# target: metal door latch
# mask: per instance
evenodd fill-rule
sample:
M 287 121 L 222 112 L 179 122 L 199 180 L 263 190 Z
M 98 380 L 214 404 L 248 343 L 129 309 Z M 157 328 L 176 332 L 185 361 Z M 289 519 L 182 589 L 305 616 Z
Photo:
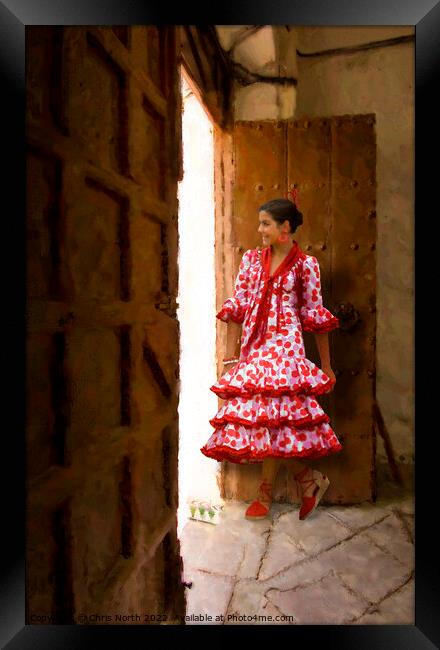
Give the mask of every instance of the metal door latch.
M 155 308 L 159 309 L 172 316 L 176 316 L 176 311 L 179 305 L 176 299 L 176 296 L 163 291 L 159 291 L 156 295 L 156 300 L 154 304 Z
M 336 306 L 333 312 L 339 320 L 340 324 L 340 329 L 344 331 L 349 331 L 355 328 L 355 326 L 361 321 L 359 312 L 351 303 L 347 302 L 343 302 Z

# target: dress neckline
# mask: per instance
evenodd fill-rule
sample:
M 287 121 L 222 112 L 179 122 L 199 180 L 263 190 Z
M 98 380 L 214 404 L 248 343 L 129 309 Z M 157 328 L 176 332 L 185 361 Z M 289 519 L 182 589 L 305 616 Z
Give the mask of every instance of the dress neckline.
M 291 248 L 273 271 L 274 272 L 270 273 L 270 269 L 272 264 L 272 249 L 270 245 L 269 247 L 269 273 L 270 277 L 273 277 L 277 272 L 294 247 L 295 247 L 295 243 L 294 243 Z
M 273 271 L 274 272 L 270 273 L 270 269 L 272 260 L 272 249 L 270 245 L 260 250 L 260 260 L 263 271 L 265 268 L 265 264 L 264 260 L 266 259 L 266 273 L 269 278 L 274 278 L 278 273 L 280 269 L 285 263 L 287 258 L 292 255 L 295 249 L 299 250 L 298 242 L 294 241 L 292 247 Z

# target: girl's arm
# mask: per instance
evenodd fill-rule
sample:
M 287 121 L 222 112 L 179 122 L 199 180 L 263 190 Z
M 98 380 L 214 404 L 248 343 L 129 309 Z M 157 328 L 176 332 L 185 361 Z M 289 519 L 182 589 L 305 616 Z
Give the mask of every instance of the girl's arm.
M 329 347 L 328 332 L 314 332 L 314 335 L 321 361 L 321 367 L 325 372 L 324 367 L 331 368 Z
M 321 368 L 323 372 L 327 375 L 336 383 L 336 377 L 331 367 L 329 345 L 328 332 L 314 332 L 315 339 L 318 349 L 321 361 Z
M 225 358 L 238 357 L 240 353 L 240 349 L 242 330 L 242 324 L 237 323 L 231 320 L 227 324 L 227 330 L 226 345 Z

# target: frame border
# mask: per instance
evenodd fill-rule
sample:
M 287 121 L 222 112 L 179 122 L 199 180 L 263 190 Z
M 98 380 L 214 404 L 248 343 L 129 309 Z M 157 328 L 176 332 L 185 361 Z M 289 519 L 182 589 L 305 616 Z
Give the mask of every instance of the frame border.
M 47 0 L 36 5 L 30 0 L 0 3 L 0 62 L 3 79 L 3 106 L 7 108 L 2 123 L 3 200 L 7 201 L 3 229 L 6 245 L 3 249 L 5 287 L 7 291 L 4 342 L 7 367 L 7 389 L 4 412 L 8 419 L 5 431 L 8 477 L 4 494 L 4 524 L 3 579 L 0 587 L 2 619 L 0 640 L 7 649 L 96 648 L 97 643 L 114 642 L 122 632 L 121 642 L 143 642 L 159 631 L 157 626 L 52 626 L 25 625 L 25 551 L 24 526 L 25 482 L 24 443 L 25 419 L 20 397 L 25 397 L 23 376 L 16 370 L 25 369 L 25 351 L 22 343 L 25 338 L 25 275 L 26 253 L 23 246 L 25 238 L 25 134 L 23 115 L 25 110 L 25 29 L 27 25 L 67 25 L 164 24 L 171 14 L 167 5 L 145 7 L 143 0 L 132 0 L 130 4 L 113 0 L 103 8 L 97 0 L 69 2 Z M 284 0 L 274 7 L 261 3 L 252 7 L 240 1 L 215 16 L 194 12 L 190 5 L 184 5 L 184 11 L 173 13 L 173 24 L 205 23 L 214 24 L 241 24 L 248 22 L 275 24 L 316 25 L 411 25 L 416 27 L 416 148 L 421 151 L 415 174 L 418 206 L 426 201 L 426 210 L 420 207 L 419 220 L 435 203 L 434 190 L 439 181 L 434 176 L 436 166 L 422 165 L 431 151 L 439 151 L 434 142 L 438 118 L 434 99 L 439 77 L 440 19 L 440 3 L 424 0 L 385 4 L 382 0 L 371 0 L 367 5 L 360 0 L 334 0 L 330 8 L 321 0 L 310 0 L 307 5 L 291 0 Z M 426 520 L 418 519 L 416 554 L 416 579 L 415 626 L 364 625 L 343 626 L 327 625 L 289 626 L 287 633 L 297 639 L 335 644 L 338 650 L 355 647 L 361 650 L 375 648 L 410 650 L 440 647 L 439 594 L 437 585 L 433 583 L 433 562 L 439 555 L 437 540 Z M 419 448 L 424 471 L 415 474 L 416 493 L 435 495 L 429 476 L 435 477 L 432 451 Z M 195 631 L 195 626 L 179 626 L 179 635 Z M 271 635 L 284 626 L 260 626 L 261 634 L 268 627 Z M 250 626 L 233 626 L 235 634 Z M 175 626 L 161 626 L 170 633 L 177 630 Z

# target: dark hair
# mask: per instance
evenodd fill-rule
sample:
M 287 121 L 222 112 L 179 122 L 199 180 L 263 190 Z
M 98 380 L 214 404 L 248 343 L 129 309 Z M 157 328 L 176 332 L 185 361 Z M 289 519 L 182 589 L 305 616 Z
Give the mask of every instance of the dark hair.
M 303 216 L 295 204 L 291 200 L 283 198 L 270 200 L 259 207 L 258 210 L 268 212 L 271 216 L 278 224 L 282 224 L 286 220 L 288 220 L 290 225 L 290 232 L 294 233 L 299 225 L 302 225 L 303 221 Z

